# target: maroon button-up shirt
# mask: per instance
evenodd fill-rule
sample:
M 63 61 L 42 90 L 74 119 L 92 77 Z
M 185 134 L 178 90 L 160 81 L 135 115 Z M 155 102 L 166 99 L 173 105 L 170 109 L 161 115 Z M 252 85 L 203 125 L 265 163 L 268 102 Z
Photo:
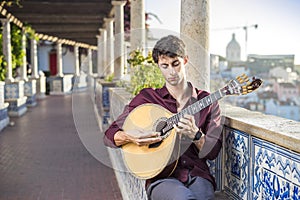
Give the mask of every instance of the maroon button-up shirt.
M 185 150 L 178 160 L 177 166 L 174 171 L 170 176 L 185 182 L 189 173 L 192 176 L 200 176 L 210 181 L 216 189 L 216 184 L 214 178 L 210 173 L 209 168 L 206 162 L 207 159 L 213 160 L 217 157 L 222 145 L 222 130 L 219 105 L 215 102 L 202 110 L 195 115 L 196 125 L 205 133 L 206 141 L 200 153 L 197 147 L 190 140 L 186 141 L 181 141 L 181 144 L 186 146 Z M 177 107 L 176 100 L 171 95 L 165 86 L 159 89 L 152 89 L 150 88 L 144 89 L 136 96 L 133 99 L 125 108 L 122 114 L 110 126 L 105 132 L 104 141 L 107 146 L 113 147 L 117 147 L 114 141 L 114 136 L 117 131 L 122 130 L 123 123 L 130 112 L 139 105 L 146 103 L 150 103 L 157 104 L 167 109 L 173 113 L 177 113 Z M 209 95 L 209 93 L 193 87 L 191 83 L 188 84 L 193 90 L 192 96 L 187 103 L 185 107 Z M 146 186 L 159 178 L 155 177 L 146 181 Z

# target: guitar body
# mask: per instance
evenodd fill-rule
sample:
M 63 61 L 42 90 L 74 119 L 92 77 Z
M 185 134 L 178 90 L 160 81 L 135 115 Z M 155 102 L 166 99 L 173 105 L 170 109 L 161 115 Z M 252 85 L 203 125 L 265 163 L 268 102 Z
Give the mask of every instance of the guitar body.
M 144 146 L 139 146 L 133 143 L 129 143 L 122 146 L 124 162 L 128 169 L 132 174 L 138 178 L 143 179 L 149 179 L 154 177 L 162 172 L 164 168 L 168 165 L 173 152 L 176 140 L 176 134 L 173 128 L 168 134 L 169 134 L 159 145 L 154 147 Z M 129 113 L 122 127 L 124 131 L 129 130 L 138 130 L 159 132 L 163 127 L 161 127 L 164 123 L 166 119 L 172 116 L 173 114 L 161 106 L 156 104 L 144 104 L 137 107 Z

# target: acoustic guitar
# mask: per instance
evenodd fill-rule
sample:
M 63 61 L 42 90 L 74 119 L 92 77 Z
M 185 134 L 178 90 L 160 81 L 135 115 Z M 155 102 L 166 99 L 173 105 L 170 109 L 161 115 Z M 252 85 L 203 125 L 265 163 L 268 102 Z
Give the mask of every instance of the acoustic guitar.
M 162 141 L 151 145 L 139 146 L 133 143 L 129 143 L 122 146 L 122 149 L 124 162 L 129 171 L 135 176 L 140 179 L 149 179 L 159 175 L 171 162 L 175 163 L 171 168 L 176 168 L 176 162 L 174 162 L 174 155 L 173 151 L 177 151 L 174 147 L 176 143 L 176 135 L 173 125 L 178 123 L 181 117 L 186 114 L 193 115 L 224 97 L 228 95 L 245 95 L 255 90 L 261 86 L 263 80 L 253 77 L 250 82 L 249 78 L 244 74 L 235 79 L 231 80 L 227 85 L 213 93 L 190 105 L 177 114 L 172 113 L 160 105 L 148 103 L 141 105 L 132 110 L 125 120 L 122 128 L 126 133 L 126 130 L 132 130 L 151 131 L 160 132 L 162 139 Z M 172 169 L 170 170 L 172 174 Z

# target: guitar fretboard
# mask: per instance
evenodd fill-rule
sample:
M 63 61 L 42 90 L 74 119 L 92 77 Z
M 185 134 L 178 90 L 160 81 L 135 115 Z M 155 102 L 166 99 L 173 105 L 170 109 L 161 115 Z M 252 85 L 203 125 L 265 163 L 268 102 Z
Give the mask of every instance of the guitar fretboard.
M 207 96 L 188 106 L 178 113 L 167 119 L 167 124 L 162 130 L 162 134 L 164 134 L 173 129 L 174 124 L 178 124 L 179 120 L 186 114 L 191 115 L 193 115 L 199 112 L 210 105 L 224 97 L 224 94 L 223 94 L 221 89 Z

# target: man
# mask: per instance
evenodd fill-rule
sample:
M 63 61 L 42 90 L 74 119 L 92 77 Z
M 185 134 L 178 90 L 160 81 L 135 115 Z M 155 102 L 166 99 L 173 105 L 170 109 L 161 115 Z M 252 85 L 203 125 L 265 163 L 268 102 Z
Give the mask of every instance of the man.
M 171 175 L 163 178 L 155 177 L 146 181 L 146 188 L 149 199 L 154 200 L 168 199 L 172 200 L 199 199 L 214 199 L 215 181 L 210 172 L 206 163 L 207 159 L 215 159 L 220 151 L 222 144 L 222 139 L 220 119 L 220 110 L 218 104 L 214 103 L 193 116 L 189 115 L 184 115 L 174 127 L 182 146 L 184 150 L 178 159 L 176 167 Z M 162 140 L 159 134 L 155 132 L 144 132 L 136 130 L 123 131 L 122 126 L 126 118 L 131 111 L 138 106 L 145 103 L 150 103 L 157 104 L 167 109 L 173 113 L 179 112 L 189 105 L 210 94 L 207 92 L 193 87 L 191 83 L 186 81 L 186 66 L 188 59 L 184 42 L 180 38 L 170 35 L 160 39 L 154 47 L 152 55 L 155 62 L 158 66 L 165 80 L 164 87 L 157 89 L 147 88 L 142 90 L 129 104 L 124 111 L 119 117 L 108 129 L 105 133 L 104 140 L 107 146 L 118 147 L 128 143 L 134 143 L 138 145 L 147 145 L 156 143 Z

